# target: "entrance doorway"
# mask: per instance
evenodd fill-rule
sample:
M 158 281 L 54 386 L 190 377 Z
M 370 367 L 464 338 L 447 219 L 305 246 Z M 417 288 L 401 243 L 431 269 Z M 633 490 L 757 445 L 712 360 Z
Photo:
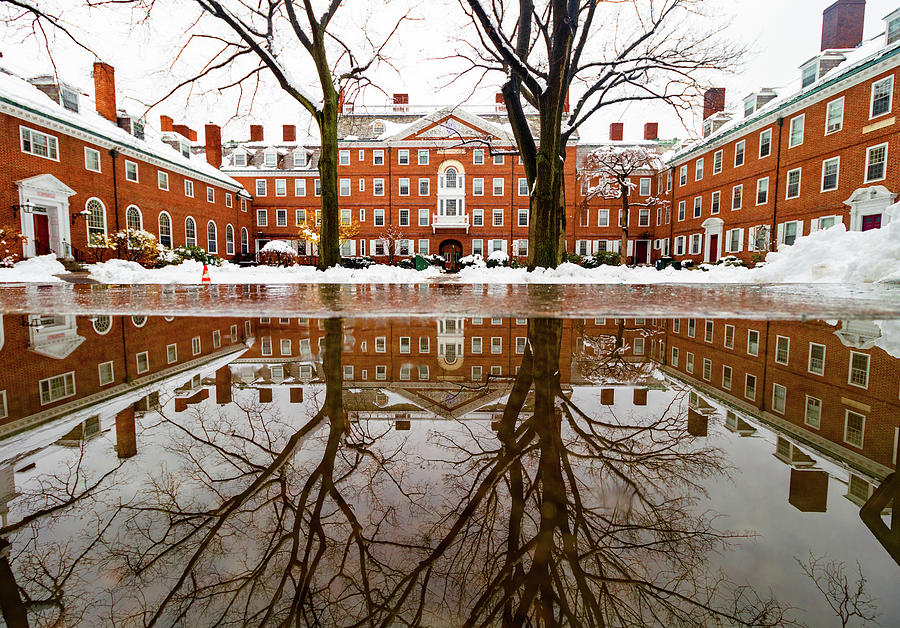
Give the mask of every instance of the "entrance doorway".
M 719 234 L 712 234 L 709 238 L 709 263 L 713 264 L 717 262 L 719 257 L 719 247 L 718 242 Z
M 861 230 L 865 231 L 873 229 L 877 229 L 881 227 L 881 214 L 875 214 L 871 215 L 867 215 L 862 217 L 862 223 Z
M 45 255 L 52 252 L 50 244 L 50 230 L 49 217 L 45 210 L 44 213 L 33 213 L 34 242 L 36 255 Z
M 644 240 L 637 240 L 634 244 L 634 252 L 633 261 L 634 265 L 641 264 L 646 264 L 648 261 L 648 241 Z
M 459 261 L 462 255 L 462 246 L 460 242 L 456 240 L 446 240 L 439 245 L 439 253 L 444 259 L 444 267 L 447 271 L 452 272 L 459 270 Z

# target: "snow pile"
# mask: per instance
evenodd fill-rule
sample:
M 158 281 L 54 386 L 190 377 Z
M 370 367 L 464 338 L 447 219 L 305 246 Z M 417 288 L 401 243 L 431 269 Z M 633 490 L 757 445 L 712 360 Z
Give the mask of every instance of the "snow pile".
M 767 255 L 765 266 L 754 271 L 754 281 L 764 283 L 804 282 L 821 283 L 850 283 L 895 282 L 900 281 L 900 202 L 886 209 L 882 219 L 887 223 L 881 228 L 863 232 L 847 231 L 842 224 L 798 239 L 795 244 Z
M 509 257 L 506 253 L 501 250 L 497 250 L 490 253 L 488 257 L 488 261 L 495 261 L 501 263 L 505 263 L 509 261 Z
M 12 268 L 0 268 L 0 282 L 21 283 L 53 283 L 63 281 L 54 275 L 68 272 L 53 254 L 49 254 L 28 259 L 17 263 Z
M 244 268 L 224 261 L 220 267 L 209 266 L 210 283 L 231 284 L 264 283 L 374 283 L 378 284 L 393 283 L 418 283 L 435 278 L 440 274 L 440 270 L 433 267 L 421 272 L 394 266 L 376 265 L 363 269 L 331 268 L 323 272 L 311 266 L 274 267 L 262 266 Z M 177 265 L 154 269 L 147 269 L 134 262 L 117 259 L 89 266 L 91 278 L 102 283 L 115 284 L 196 284 L 201 282 L 203 266 L 200 262 L 189 260 Z

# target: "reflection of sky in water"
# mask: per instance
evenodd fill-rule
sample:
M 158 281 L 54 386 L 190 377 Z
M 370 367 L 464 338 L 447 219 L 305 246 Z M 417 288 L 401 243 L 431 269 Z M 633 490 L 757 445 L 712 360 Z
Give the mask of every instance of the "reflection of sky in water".
M 858 506 L 846 498 L 848 470 L 807 448 L 819 468 L 829 473 L 826 513 L 803 513 L 787 502 L 791 467 L 774 456 L 776 432 L 755 422 L 755 435 L 743 438 L 725 429 L 725 407 L 704 394 L 716 409 L 709 419 L 709 435 L 690 442 L 721 449 L 731 469 L 731 480 L 717 476 L 701 481 L 710 493 L 695 505 L 697 512 L 708 509 L 721 514 L 715 527 L 759 535 L 752 539 L 735 541 L 735 548 L 710 557 L 712 567 L 721 567 L 738 583 L 748 582 L 764 594 L 770 589 L 782 602 L 805 610 L 802 618 L 811 625 L 833 624 L 835 618 L 793 557 L 806 560 L 811 552 L 828 560 L 845 561 L 851 579 L 856 577 L 856 560 L 860 564 L 885 626 L 885 619 L 900 616 L 898 567 L 859 519 Z M 395 431 L 392 420 L 366 420 L 365 410 L 359 416 L 369 435 L 378 437 L 376 449 L 394 455 L 389 467 L 405 488 L 413 487 L 421 493 L 414 508 L 399 509 L 391 521 L 399 538 L 412 538 L 427 511 L 436 515 L 460 504 L 469 476 L 451 463 L 462 455 L 449 445 L 473 447 L 477 442 L 497 446 L 490 422 L 508 399 L 507 393 L 489 397 L 493 416 L 469 422 L 412 419 L 409 431 Z M 110 494 L 96 504 L 96 513 L 103 514 L 103 505 L 131 499 L 153 479 L 170 473 L 187 481 L 196 472 L 177 444 L 189 441 L 185 434 L 161 421 L 155 412 L 138 416 L 138 455 L 125 463 Z M 617 387 L 614 405 L 601 405 L 600 386 L 563 383 L 572 400 L 592 415 L 607 421 L 645 424 L 659 417 L 673 403 L 687 411 L 687 392 L 649 389 L 646 406 L 634 406 L 631 387 Z M 83 413 L 60 418 L 56 432 L 25 432 L 18 438 L 31 447 L 42 442 L 40 450 L 21 450 L 14 464 L 18 471 L 34 462 L 35 468 L 14 474 L 17 491 L 35 490 L 42 474 L 54 473 L 72 463 L 79 450 L 48 444 L 82 419 Z M 276 438 L 282 438 L 311 418 L 325 398 L 324 384 L 305 382 L 303 402 L 293 403 L 287 385 L 273 387 L 273 402 L 264 405 L 267 416 L 277 416 Z M 197 413 L 217 424 L 242 421 L 242 410 L 235 404 L 217 405 L 214 386 L 209 398 L 192 405 L 187 412 L 175 413 L 172 392 L 176 383 L 163 380 L 161 392 L 162 413 L 189 430 L 197 430 Z M 122 398 L 98 409 L 104 434 L 85 445 L 85 467 L 95 476 L 116 465 L 115 413 L 133 400 Z M 300 476 L 318 465 L 328 432 L 323 425 L 306 439 L 291 461 Z M 348 503 L 362 511 L 374 505 L 366 489 L 367 475 L 361 474 L 344 478 Z M 406 407 L 416 398 L 402 391 L 412 383 L 384 382 L 383 408 Z M 620 485 L 601 485 L 593 490 L 598 499 L 612 507 L 628 501 Z M 67 534 L 84 523 L 66 524 L 64 515 L 61 525 L 41 529 L 42 541 L 65 541 Z M 256 404 L 256 390 L 248 383 L 249 388 L 234 390 L 234 399 L 246 407 Z M 398 488 L 382 478 L 379 499 L 402 502 Z M 85 578 L 81 585 L 101 599 L 95 588 L 111 584 L 111 580 Z M 449 406 L 465 396 L 448 388 L 437 397 Z M 196 368 L 204 378 L 214 378 L 216 368 L 228 359 Z M 14 499 L 10 504 L 10 522 L 23 515 Z M 15 451 L 14 441 L 6 440 L 0 451 Z M 83 519 L 90 511 L 79 507 L 72 514 Z M 367 390 L 377 386 L 370 374 Z

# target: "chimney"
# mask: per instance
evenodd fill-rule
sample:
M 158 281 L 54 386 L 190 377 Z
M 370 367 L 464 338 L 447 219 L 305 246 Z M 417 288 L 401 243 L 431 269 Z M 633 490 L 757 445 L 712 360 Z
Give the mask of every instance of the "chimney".
M 296 125 L 283 125 L 283 142 L 296 142 Z
M 160 131 L 165 133 L 166 132 L 173 132 L 173 118 L 165 115 L 160 115 Z
M 262 125 L 250 125 L 250 142 L 260 142 L 264 141 L 264 134 Z
M 723 111 L 725 107 L 725 88 L 709 88 L 704 94 L 704 99 L 703 120 L 705 120 L 714 114 Z
M 401 93 L 394 93 L 393 96 L 393 112 L 407 112 L 409 109 L 409 95 Z
M 181 135 L 185 138 L 191 141 L 196 141 L 196 132 L 192 131 L 187 125 L 179 124 L 173 124 L 171 130 Z M 191 136 L 193 133 L 193 139 Z
M 116 94 L 115 86 L 114 69 L 111 65 L 101 62 L 95 62 L 93 65 L 93 74 L 95 94 L 96 111 L 102 116 L 115 124 L 118 122 L 117 117 Z
M 505 112 L 506 108 L 505 105 L 505 101 L 502 93 L 498 92 L 495 96 L 495 111 L 499 113 L 501 112 Z
M 658 140 L 658 123 L 654 122 L 649 122 L 644 124 L 644 140 Z
M 615 122 L 610 124 L 609 135 L 609 139 L 612 141 L 623 141 L 624 125 L 622 122 Z
M 221 129 L 218 125 L 212 124 L 206 124 L 204 128 L 205 140 L 205 154 L 207 162 L 215 168 L 219 168 L 222 163 L 222 152 Z
M 865 0 L 839 0 L 823 11 L 823 20 L 821 40 L 821 50 L 855 48 L 862 42 L 863 34 L 865 7 Z

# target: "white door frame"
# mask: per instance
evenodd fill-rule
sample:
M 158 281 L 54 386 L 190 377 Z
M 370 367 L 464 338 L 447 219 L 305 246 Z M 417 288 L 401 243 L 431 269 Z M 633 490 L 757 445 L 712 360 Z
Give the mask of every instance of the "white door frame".
M 882 215 L 882 228 L 891 218 L 884 214 L 884 210 L 894 203 L 898 195 L 890 192 L 884 185 L 875 185 L 856 189 L 844 203 L 850 207 L 850 231 L 861 231 L 864 217 L 872 215 Z
M 704 221 L 701 226 L 704 228 L 704 244 L 703 249 L 704 263 L 710 263 L 710 244 L 711 236 L 718 235 L 717 246 L 717 259 L 721 259 L 722 255 L 723 239 L 723 230 L 724 222 L 721 218 L 711 217 Z
M 40 207 L 45 209 L 48 216 L 50 230 L 50 247 L 59 258 L 72 258 L 69 198 L 76 193 L 53 175 L 44 174 L 15 182 L 19 191 L 19 205 L 25 207 Z M 19 212 L 21 231 L 26 240 L 23 246 L 23 257 L 28 258 L 36 256 L 33 212 L 29 210 Z

